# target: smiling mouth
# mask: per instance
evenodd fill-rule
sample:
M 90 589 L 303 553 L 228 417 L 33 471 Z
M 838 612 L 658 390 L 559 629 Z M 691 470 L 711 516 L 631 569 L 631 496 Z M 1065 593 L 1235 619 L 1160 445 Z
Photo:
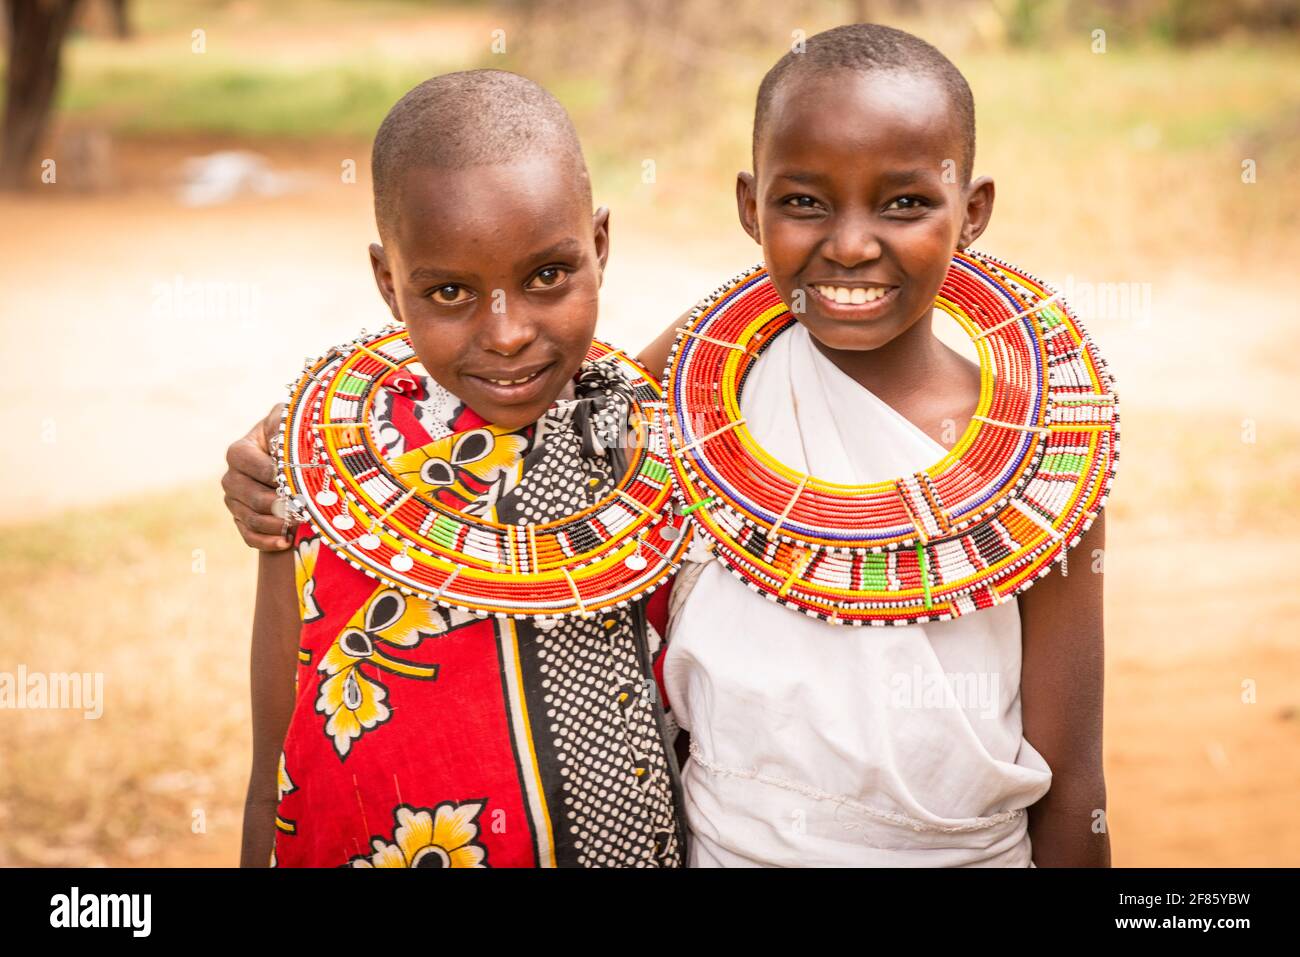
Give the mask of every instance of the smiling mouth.
M 523 376 L 500 377 L 466 373 L 465 377 L 478 383 L 479 387 L 492 395 L 499 401 L 513 402 L 530 400 L 541 386 L 546 376 L 554 367 L 554 363 L 550 363 Z
M 486 377 L 477 377 L 496 385 L 505 386 L 519 385 L 531 381 L 543 373 L 546 369 L 540 369 L 532 373 L 523 377 L 511 379 L 502 379 Z
M 831 302 L 841 305 L 862 305 L 887 296 L 896 287 L 890 286 L 846 286 L 826 284 L 813 284 L 813 289 L 823 298 Z
M 810 297 L 816 301 L 821 311 L 829 317 L 848 319 L 869 319 L 884 313 L 898 296 L 898 286 L 872 285 L 846 285 L 823 283 L 809 283 Z

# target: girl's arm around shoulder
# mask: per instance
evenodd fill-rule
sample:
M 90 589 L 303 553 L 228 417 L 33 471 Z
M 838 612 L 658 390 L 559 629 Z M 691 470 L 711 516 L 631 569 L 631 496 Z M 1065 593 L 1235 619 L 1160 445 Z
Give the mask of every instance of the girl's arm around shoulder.
M 1029 809 L 1029 830 L 1035 866 L 1111 866 L 1102 755 L 1104 658 L 1103 647 L 1103 577 L 1104 515 L 1098 517 L 1076 547 L 1069 551 L 1069 576 L 1062 576 L 1059 567 L 1019 596 L 1022 629 L 1022 660 L 1021 693 L 1024 736 L 1045 759 L 1053 773 L 1050 791 Z
M 663 375 L 673 343 L 678 332 L 688 321 L 692 310 L 688 310 L 670 324 L 648 345 L 637 356 L 638 361 L 657 379 Z
M 279 798 L 278 785 L 279 758 L 294 705 L 294 680 L 301 623 L 295 582 L 294 549 L 260 553 L 250 663 L 253 747 L 252 765 L 246 798 L 241 857 L 241 867 L 268 866 L 275 832 L 275 816 Z

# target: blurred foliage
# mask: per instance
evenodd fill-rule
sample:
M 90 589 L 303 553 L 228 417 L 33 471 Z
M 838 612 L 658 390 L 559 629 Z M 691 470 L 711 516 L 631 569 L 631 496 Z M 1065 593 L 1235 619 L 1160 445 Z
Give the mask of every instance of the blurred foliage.
M 369 138 L 386 112 L 409 88 L 431 75 L 428 67 L 409 65 L 377 72 L 357 63 L 309 69 L 249 65 L 225 62 L 201 71 L 175 71 L 167 83 L 160 83 L 153 69 L 112 67 L 96 72 L 93 82 L 83 82 L 77 74 L 65 88 L 60 107 L 70 115 L 92 117 L 122 133 L 203 133 L 258 137 L 263 136 Z M 459 64 L 436 65 L 432 72 L 457 68 Z
M 1237 35 L 1273 36 L 1280 32 L 1300 32 L 1300 5 L 1294 0 L 999 0 L 995 5 L 1005 24 L 1006 41 L 1011 45 L 1025 46 L 1056 42 L 1077 31 L 1104 28 L 1131 41 L 1147 39 L 1182 45 L 1195 44 Z
M 1143 216 L 1101 217 L 1095 227 L 1125 243 L 1147 242 L 1159 215 L 1170 235 L 1208 220 L 1244 249 L 1297 220 L 1297 191 L 1242 194 L 1236 172 L 1246 156 L 1272 176 L 1300 161 L 1300 39 L 1294 26 L 1296 0 L 1234 0 L 1202 4 L 1179 0 L 795 0 L 780 7 L 701 0 L 513 0 L 452 4 L 315 0 L 209 2 L 136 0 L 131 41 L 84 33 L 69 45 L 61 102 L 63 127 L 90 127 L 121 135 L 368 140 L 387 110 L 410 86 L 435 73 L 484 65 L 517 70 L 545 84 L 569 108 L 580 130 L 601 196 L 664 214 L 673 230 L 732 216 L 731 176 L 747 164 L 754 93 L 763 74 L 799 37 L 863 16 L 911 30 L 936 44 L 958 62 L 975 92 L 979 117 L 979 165 L 1005 182 L 1009 172 L 1021 179 L 1020 195 L 1068 182 L 1093 183 L 1104 170 L 1124 178 L 1124 191 L 1111 194 Z M 191 53 L 191 31 L 201 26 L 208 38 L 203 56 Z M 1176 167 L 1189 162 L 1208 173 L 1190 182 Z M 1094 29 L 1106 30 L 1105 56 L 1092 52 Z

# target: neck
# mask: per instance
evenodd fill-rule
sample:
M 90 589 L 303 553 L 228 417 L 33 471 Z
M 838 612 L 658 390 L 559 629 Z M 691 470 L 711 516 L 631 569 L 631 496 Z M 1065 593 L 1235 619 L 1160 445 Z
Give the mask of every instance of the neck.
M 943 370 L 944 348 L 931 330 L 932 315 L 928 312 L 904 332 L 881 347 L 870 350 L 838 350 L 826 346 L 814 336 L 812 340 L 817 349 L 844 373 L 887 403 L 910 392 Z

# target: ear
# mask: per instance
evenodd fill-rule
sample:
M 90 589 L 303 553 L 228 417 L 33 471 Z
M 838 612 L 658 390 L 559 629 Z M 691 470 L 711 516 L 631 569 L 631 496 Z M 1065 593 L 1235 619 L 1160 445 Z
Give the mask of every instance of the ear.
M 758 223 L 756 183 L 754 174 L 743 171 L 737 174 L 736 191 L 737 209 L 740 223 L 745 232 L 757 243 L 761 245 L 761 235 Z
M 966 188 L 965 213 L 957 248 L 964 249 L 976 241 L 986 228 L 991 218 L 995 195 L 995 188 L 993 178 L 985 176 L 975 180 Z
M 391 269 L 388 263 L 386 252 L 380 243 L 372 243 L 369 247 L 370 261 L 377 286 L 381 296 L 387 304 L 393 316 L 398 322 L 402 322 Z
M 609 224 L 610 212 L 607 207 L 599 207 L 593 215 L 594 242 L 598 260 L 598 273 L 599 283 L 603 285 L 603 277 L 609 254 Z

